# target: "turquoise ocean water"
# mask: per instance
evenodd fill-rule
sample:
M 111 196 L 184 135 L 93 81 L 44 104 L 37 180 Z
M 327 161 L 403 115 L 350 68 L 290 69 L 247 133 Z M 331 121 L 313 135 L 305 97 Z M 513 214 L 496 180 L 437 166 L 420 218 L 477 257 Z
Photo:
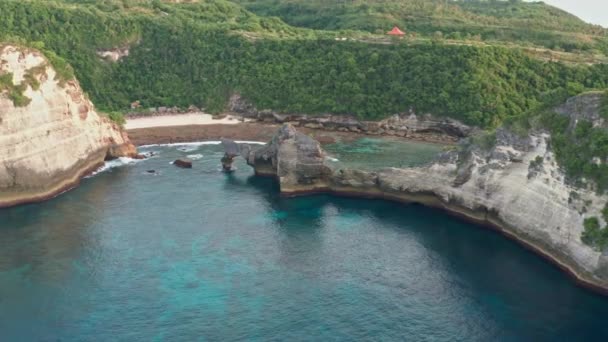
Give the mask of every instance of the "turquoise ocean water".
M 292 199 L 280 198 L 273 180 L 254 178 L 252 170 L 239 159 L 237 171 L 230 175 L 219 172 L 220 146 L 190 146 L 148 147 L 159 154 L 148 160 L 107 170 L 83 181 L 81 186 L 48 202 L 0 210 L 0 341 L 341 341 L 364 340 L 393 341 L 481 341 L 608 340 L 608 300 L 579 288 L 555 267 L 498 234 L 417 205 L 404 205 L 382 201 L 315 196 Z M 348 146 L 332 148 L 345 160 L 361 161 L 362 151 Z M 186 170 L 169 165 L 176 157 L 194 156 L 194 169 Z M 419 160 L 427 160 L 427 146 L 418 146 Z M 359 143 L 377 148 L 373 141 L 365 141 Z

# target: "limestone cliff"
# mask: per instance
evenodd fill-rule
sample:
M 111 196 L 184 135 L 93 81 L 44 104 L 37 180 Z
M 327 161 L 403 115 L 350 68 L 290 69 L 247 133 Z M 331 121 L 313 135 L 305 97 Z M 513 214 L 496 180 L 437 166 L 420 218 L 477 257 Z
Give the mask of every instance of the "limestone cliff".
M 283 192 L 313 191 L 319 189 L 325 189 L 327 181 L 331 175 L 331 169 L 325 165 L 325 155 L 318 142 L 310 137 L 295 130 L 292 125 L 286 124 L 279 129 L 277 133 L 269 143 L 261 148 L 251 151 L 248 145 L 241 146 L 241 153 L 246 159 L 249 165 L 253 166 L 257 175 L 277 177 Z
M 93 105 L 86 97 L 76 80 L 61 80 L 44 55 L 34 50 L 8 45 L 0 46 L 0 77 L 3 76 L 5 87 L 0 86 L 0 208 L 49 198 L 76 185 L 80 179 L 101 165 L 105 159 L 123 156 L 136 156 L 136 150 L 120 127 L 104 117 L 100 117 L 95 110 Z M 11 87 L 17 91 L 22 100 L 17 103 L 11 93 Z
M 415 202 L 444 209 L 452 213 L 496 229 L 550 259 L 583 283 L 604 291 L 608 291 L 608 253 L 603 253 L 581 242 L 584 218 L 591 216 L 597 216 L 606 203 L 606 198 L 588 190 L 576 188 L 570 185 L 556 163 L 554 155 L 548 146 L 549 134 L 540 132 L 522 138 L 504 129 L 497 130 L 494 146 L 490 148 L 482 148 L 474 144 L 465 147 L 461 150 L 444 153 L 434 164 L 423 167 L 403 169 L 387 168 L 372 172 L 356 170 L 335 170 L 330 174 L 321 158 L 307 158 L 306 168 L 299 166 L 300 156 L 319 155 L 323 152 L 310 147 L 319 146 L 305 139 L 283 138 L 299 136 L 293 127 L 287 124 L 277 134 L 273 141 L 260 150 L 248 152 L 249 163 L 258 171 L 265 174 L 278 174 L 282 194 L 293 195 L 300 193 L 324 191 L 335 194 L 389 199 L 405 202 Z M 309 177 L 303 175 L 310 172 Z

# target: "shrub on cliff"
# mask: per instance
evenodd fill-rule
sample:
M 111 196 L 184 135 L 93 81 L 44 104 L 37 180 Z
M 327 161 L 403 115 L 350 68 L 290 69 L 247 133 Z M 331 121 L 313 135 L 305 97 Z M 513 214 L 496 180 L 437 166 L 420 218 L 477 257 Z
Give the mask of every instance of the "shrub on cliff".
M 107 112 L 107 117 L 114 122 L 122 126 L 126 123 L 126 121 L 123 114 L 120 112 L 109 112 L 108 114 Z
M 584 220 L 584 231 L 581 237 L 581 241 L 588 245 L 593 247 L 598 250 L 603 251 L 608 245 L 608 228 L 601 228 L 599 221 L 597 217 L 591 217 Z
M 569 129 L 570 122 L 570 118 L 564 115 L 560 115 L 551 111 L 543 112 L 540 120 L 541 127 L 548 129 L 551 133 L 550 145 L 556 156 L 556 160 L 563 169 L 569 179 L 575 183 L 582 179 L 593 182 L 598 193 L 603 193 L 608 190 L 608 164 L 605 163 L 608 159 L 608 131 L 600 127 L 594 127 L 591 122 L 582 120 L 576 124 L 575 129 Z

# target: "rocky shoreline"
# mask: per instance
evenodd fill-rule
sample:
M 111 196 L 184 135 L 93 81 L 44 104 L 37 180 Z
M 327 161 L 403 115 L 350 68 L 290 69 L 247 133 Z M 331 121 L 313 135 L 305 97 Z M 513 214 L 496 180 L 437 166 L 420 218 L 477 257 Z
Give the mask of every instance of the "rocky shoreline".
M 364 135 L 377 136 L 391 136 L 423 141 L 449 144 L 457 142 L 461 139 L 474 133 L 476 129 L 451 118 L 437 117 L 429 113 L 417 113 L 412 109 L 403 113 L 397 113 L 383 120 L 373 121 L 359 119 L 352 115 L 317 114 L 316 115 L 281 113 L 270 110 L 260 110 L 236 94 L 231 97 L 228 105 L 229 113 L 244 119 L 261 123 L 278 124 L 288 123 L 299 129 L 312 129 L 321 131 L 342 132 L 350 132 Z
M 400 138 L 416 141 L 444 144 L 454 144 L 473 133 L 477 130 L 454 119 L 438 117 L 428 114 L 419 114 L 411 110 L 405 113 L 399 113 L 378 121 L 361 120 L 351 115 L 342 115 L 322 114 L 316 115 L 279 113 L 271 110 L 259 110 L 237 95 L 232 95 L 226 113 L 215 115 L 218 124 L 152 127 L 129 129 L 129 134 L 136 145 L 190 141 L 213 140 L 224 138 L 252 140 L 269 140 L 277 126 L 287 123 L 308 134 L 313 134 L 323 143 L 331 142 L 335 137 L 346 140 L 352 140 L 359 136 L 376 136 Z M 159 107 L 125 114 L 128 120 L 174 117 L 177 122 L 182 115 L 205 114 L 198 108 L 191 105 L 189 109 L 183 110 L 176 107 Z M 227 117 L 242 122 L 231 127 L 222 127 L 221 121 Z
M 407 203 L 417 203 L 443 210 L 453 215 L 482 226 L 491 228 L 550 261 L 568 274 L 580 285 L 603 294 L 608 294 L 608 256 L 583 243 L 581 237 L 584 217 L 597 215 L 607 200 L 591 192 L 579 191 L 580 200 L 567 197 L 572 190 L 552 161 L 553 156 L 546 143 L 546 136 L 540 135 L 519 138 L 505 130 L 498 130 L 495 146 L 489 150 L 473 148 L 463 152 L 446 152 L 431 166 L 405 169 L 387 168 L 372 172 L 345 169 L 333 170 L 325 162 L 324 153 L 319 143 L 289 125 L 284 125 L 265 147 L 257 149 L 241 144 L 240 153 L 260 176 L 272 176 L 278 180 L 282 196 L 297 196 L 315 193 L 324 193 L 341 196 L 381 199 Z M 530 175 L 529 162 L 539 156 L 543 157 L 543 168 Z M 580 207 L 581 203 L 590 203 L 583 211 Z
M 270 140 L 280 125 L 272 123 L 245 122 L 231 125 L 222 124 L 196 125 L 153 127 L 130 129 L 127 131 L 130 139 L 136 146 L 155 144 L 163 144 L 199 141 L 220 140 L 224 138 L 235 140 L 262 141 Z M 301 127 L 298 129 L 307 134 L 312 136 L 322 144 L 330 144 L 338 141 L 347 142 L 368 136 L 360 133 L 349 132 L 331 131 Z M 435 143 L 444 145 L 455 144 L 452 142 L 439 142 L 434 140 L 424 139 L 404 138 L 392 136 L 379 136 L 388 139 L 404 139 L 429 143 Z

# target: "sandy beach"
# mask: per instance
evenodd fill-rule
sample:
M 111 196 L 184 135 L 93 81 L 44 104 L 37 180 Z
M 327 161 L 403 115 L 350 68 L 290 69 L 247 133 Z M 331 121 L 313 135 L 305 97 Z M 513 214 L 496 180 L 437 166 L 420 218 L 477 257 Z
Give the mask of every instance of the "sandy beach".
M 231 116 L 227 116 L 221 119 L 213 119 L 212 115 L 204 113 L 187 113 L 189 114 L 166 115 L 145 117 L 127 118 L 125 129 L 130 130 L 143 128 L 160 127 L 182 126 L 195 125 L 211 125 L 215 124 L 232 125 L 240 123 L 239 120 Z
M 210 114 L 178 114 L 174 115 L 128 118 L 125 127 L 132 142 L 138 146 L 149 144 L 156 144 L 216 140 L 223 138 L 238 140 L 263 141 L 270 140 L 278 128 L 279 124 L 271 124 L 252 122 L 242 122 L 236 118 L 227 117 L 219 120 L 214 120 Z M 312 136 L 323 144 L 339 141 L 352 141 L 363 135 L 349 132 L 325 131 L 299 127 L 299 130 Z

